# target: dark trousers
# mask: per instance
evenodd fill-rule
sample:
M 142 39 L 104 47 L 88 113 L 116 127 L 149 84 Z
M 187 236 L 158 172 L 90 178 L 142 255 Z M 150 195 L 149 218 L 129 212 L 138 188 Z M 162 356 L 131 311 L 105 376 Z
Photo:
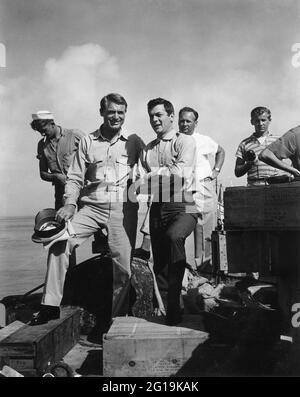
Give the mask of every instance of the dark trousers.
M 54 185 L 55 191 L 55 209 L 56 211 L 62 207 L 63 207 L 64 203 L 63 202 L 63 198 L 65 186 L 60 184 L 56 184 Z
M 195 228 L 197 221 L 197 214 L 185 212 L 185 206 L 181 203 L 153 203 L 150 212 L 150 232 L 154 265 L 154 270 L 157 280 L 158 287 L 163 298 L 167 293 L 167 320 L 176 319 L 180 317 L 180 297 L 184 273 L 186 264 L 185 241 Z

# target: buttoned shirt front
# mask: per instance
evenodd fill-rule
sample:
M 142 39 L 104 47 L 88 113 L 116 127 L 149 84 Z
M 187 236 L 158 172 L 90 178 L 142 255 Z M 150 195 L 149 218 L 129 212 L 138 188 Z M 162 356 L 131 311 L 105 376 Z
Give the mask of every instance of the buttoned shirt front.
M 143 145 L 141 138 L 134 134 L 128 135 L 123 129 L 111 140 L 106 139 L 101 132 L 102 126 L 99 129 L 84 137 L 81 141 L 79 147 L 68 172 L 67 181 L 65 189 L 65 204 L 75 204 L 80 193 L 82 203 L 97 204 L 105 203 L 113 201 L 123 201 L 127 200 L 126 193 L 128 183 L 132 178 L 134 164 L 137 164 Z
M 156 176 L 161 176 L 165 182 L 165 190 L 174 193 L 174 188 L 176 194 L 177 188 L 182 192 L 192 190 L 194 182 L 194 175 L 196 155 L 196 147 L 194 139 L 190 136 L 180 134 L 173 129 L 160 139 L 158 138 L 150 142 L 144 150 L 142 160 L 142 164 L 145 170 L 153 175 L 151 179 L 160 179 Z M 158 190 L 161 189 L 162 184 L 160 180 L 160 187 L 155 186 L 155 182 L 151 185 L 152 190 L 151 193 L 154 194 L 153 201 L 161 201 Z M 177 187 L 170 189 L 170 185 L 175 185 L 177 182 Z

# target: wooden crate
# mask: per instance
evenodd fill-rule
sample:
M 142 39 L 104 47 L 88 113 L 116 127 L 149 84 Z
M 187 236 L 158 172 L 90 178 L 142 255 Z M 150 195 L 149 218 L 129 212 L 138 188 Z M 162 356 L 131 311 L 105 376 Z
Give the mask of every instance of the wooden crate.
M 36 326 L 32 326 L 25 324 L 12 332 L 7 333 L 6 327 L 0 331 L 4 337 L 0 339 L 0 356 L 2 365 L 7 365 L 26 376 L 37 376 L 42 373 L 46 369 L 48 365 L 60 360 L 79 340 L 80 332 L 80 309 L 76 307 L 63 307 L 61 311 L 60 319 L 48 321 L 48 323 Z
M 267 186 L 235 187 L 226 188 L 224 194 L 224 226 L 225 230 L 237 230 L 241 229 L 254 230 L 300 230 L 300 182 L 287 183 Z
M 168 326 L 136 317 L 116 317 L 110 329 L 104 338 L 103 343 L 103 375 L 113 377 L 123 377 L 131 376 L 135 377 L 156 376 L 165 377 L 175 375 L 180 372 L 184 375 L 183 368 L 192 357 L 193 353 L 198 349 L 198 347 L 208 340 L 209 334 L 203 331 L 193 329 L 197 320 L 200 316 L 191 316 L 195 318 L 194 323 L 186 326 L 193 326 L 193 328 Z

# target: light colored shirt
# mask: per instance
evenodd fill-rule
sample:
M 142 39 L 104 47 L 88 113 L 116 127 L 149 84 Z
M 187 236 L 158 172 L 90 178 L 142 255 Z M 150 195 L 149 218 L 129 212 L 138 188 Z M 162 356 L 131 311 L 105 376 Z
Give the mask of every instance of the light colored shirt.
M 151 174 L 151 192 L 153 196 L 152 202 L 168 201 L 168 191 L 171 197 L 175 197 L 176 192 L 187 192 L 193 189 L 194 181 L 194 172 L 196 157 L 196 147 L 194 139 L 192 137 L 178 133 L 173 128 L 161 139 L 155 139 L 148 144 L 143 152 L 142 160 L 142 164 L 145 170 Z M 179 194 L 175 201 L 182 201 L 182 195 Z M 164 193 L 166 193 L 165 198 L 163 197 Z
M 252 184 L 256 182 L 256 181 L 265 180 L 269 177 L 274 176 L 283 175 L 284 172 L 264 163 L 263 161 L 258 160 L 258 155 L 269 145 L 277 140 L 279 136 L 272 135 L 270 134 L 266 135 L 264 142 L 261 143 L 257 137 L 253 133 L 251 136 L 245 139 L 240 143 L 236 152 L 236 157 L 240 158 L 245 160 L 245 154 L 248 150 L 252 150 L 256 153 L 257 158 L 253 166 L 248 170 L 247 174 L 247 178 L 248 184 Z
M 138 162 L 144 144 L 140 137 L 134 134 L 129 135 L 123 130 L 109 142 L 102 134 L 101 128 L 84 137 L 80 142 L 78 150 L 68 171 L 67 180 L 65 190 L 65 204 L 75 204 L 80 194 L 82 203 L 95 205 L 110 202 L 122 202 L 127 201 L 127 193 L 128 183 L 132 180 L 133 168 Z
M 210 161 L 210 157 L 215 157 L 219 146 L 213 139 L 208 136 L 204 135 L 194 132 L 191 136 L 193 137 L 196 143 L 196 149 L 197 153 L 196 160 L 196 169 L 195 173 L 197 181 L 198 182 L 212 176 L 212 169 Z

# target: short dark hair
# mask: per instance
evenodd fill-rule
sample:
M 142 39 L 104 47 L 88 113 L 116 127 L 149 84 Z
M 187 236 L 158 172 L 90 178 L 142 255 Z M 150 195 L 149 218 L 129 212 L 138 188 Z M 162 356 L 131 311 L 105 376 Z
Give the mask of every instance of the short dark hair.
M 180 109 L 179 114 L 179 118 L 181 114 L 185 112 L 189 112 L 193 113 L 195 117 L 195 121 L 197 121 L 199 116 L 198 112 L 192 108 L 190 107 L 182 107 L 184 108 Z
M 102 98 L 100 102 L 100 112 L 104 112 L 105 111 L 107 107 L 109 102 L 112 102 L 120 105 L 124 105 L 125 107 L 125 111 L 127 111 L 127 103 L 124 97 L 117 93 L 110 93 Z
M 54 120 L 52 119 L 34 119 L 30 124 L 31 128 L 36 131 L 38 131 L 41 124 L 45 126 L 46 125 L 51 124 L 49 123 L 54 124 Z
M 263 114 L 263 113 L 267 113 L 268 115 L 269 120 L 271 120 L 271 112 L 268 108 L 261 106 L 254 108 L 251 112 L 251 120 L 255 119 L 254 118 L 259 116 Z
M 173 104 L 169 101 L 160 97 L 159 97 L 149 101 L 147 105 L 148 112 L 156 106 L 159 105 L 163 105 L 168 115 L 169 116 L 175 113 Z

